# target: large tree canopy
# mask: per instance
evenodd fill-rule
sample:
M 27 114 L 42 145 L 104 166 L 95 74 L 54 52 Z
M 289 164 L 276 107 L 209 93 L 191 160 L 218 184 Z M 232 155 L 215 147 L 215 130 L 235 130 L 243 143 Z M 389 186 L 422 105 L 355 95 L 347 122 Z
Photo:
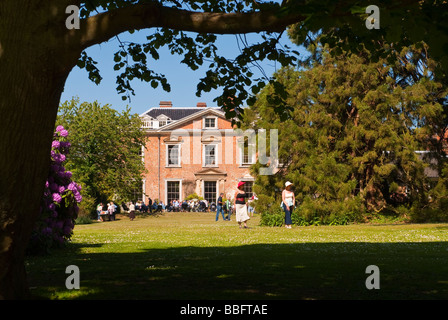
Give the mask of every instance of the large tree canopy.
M 117 78 L 118 92 L 131 95 L 131 79 L 141 79 L 155 85 L 159 83 L 169 88 L 163 76 L 152 72 L 146 65 L 146 53 L 157 58 L 157 49 L 164 45 L 172 45 L 172 52 L 183 54 L 185 63 L 194 68 L 206 59 L 210 59 L 209 71 L 198 85 L 198 93 L 223 86 L 222 94 L 217 100 L 218 105 L 223 106 L 229 116 L 235 115 L 237 109 L 249 96 L 242 83 L 251 85 L 255 93 L 264 86 L 258 82 L 250 84 L 251 73 L 248 64 L 257 59 L 279 60 L 285 64 L 294 61 L 284 48 L 277 47 L 277 32 L 284 31 L 288 25 L 297 24 L 294 30 L 298 43 L 303 42 L 309 32 L 322 32 L 330 34 L 335 44 L 337 39 L 361 31 L 360 37 L 347 42 L 350 48 L 355 48 L 364 35 L 368 35 L 374 44 L 382 44 L 376 37 L 397 34 L 396 47 L 407 43 L 414 36 L 426 41 L 434 40 L 430 47 L 441 62 L 446 55 L 437 54 L 446 50 L 447 5 L 445 1 L 424 1 L 390 0 L 380 6 L 382 15 L 391 18 L 379 32 L 367 33 L 364 22 L 367 16 L 358 1 L 307 1 L 287 0 L 280 2 L 243 0 L 239 1 L 149 0 L 1 0 L 0 8 L 0 133 L 0 298 L 26 297 L 28 293 L 24 263 L 24 252 L 39 211 L 39 201 L 42 194 L 49 167 L 48 156 L 60 98 L 68 75 L 74 66 L 85 67 L 91 79 L 98 82 L 101 78 L 93 60 L 83 51 L 90 46 L 101 43 L 124 32 L 145 29 L 155 30 L 145 44 L 123 44 L 115 57 L 116 69 L 123 71 Z M 248 46 L 236 59 L 230 60 L 214 55 L 213 34 L 230 34 L 267 31 L 265 42 Z M 79 29 L 66 29 L 67 6 L 79 6 L 81 20 Z M 406 30 L 415 20 L 418 16 L 418 32 Z M 198 36 L 187 35 L 182 31 L 189 31 Z
M 197 86 L 197 95 L 221 87 L 223 93 L 215 100 L 232 118 L 246 101 L 252 104 L 255 97 L 246 92 L 246 87 L 251 87 L 250 93 L 257 93 L 267 81 L 274 82 L 274 78 L 254 79 L 250 66 L 253 62 L 266 59 L 281 62 L 282 66 L 291 65 L 296 60 L 298 53 L 290 48 L 280 46 L 278 34 L 284 31 L 286 26 L 290 26 L 288 34 L 296 44 L 308 44 L 313 41 L 313 35 L 320 34 L 320 42 L 345 50 L 356 52 L 365 47 L 377 58 L 387 58 L 392 62 L 401 48 L 423 40 L 429 45 L 431 56 L 439 62 L 438 68 L 434 71 L 439 79 L 444 79 L 448 61 L 447 49 L 448 45 L 448 5 L 442 1 L 418 1 L 396 0 L 383 1 L 378 6 L 380 17 L 380 28 L 371 30 L 366 27 L 366 20 L 369 16 L 365 7 L 354 1 L 249 1 L 162 1 L 96 1 L 81 2 L 81 32 L 73 30 L 66 38 L 71 43 L 87 47 L 94 41 L 104 41 L 122 32 L 156 27 L 156 32 L 149 32 L 146 43 L 121 43 L 120 49 L 115 55 L 115 70 L 121 71 L 117 78 L 117 90 L 125 98 L 133 94 L 131 82 L 134 78 L 149 82 L 155 87 L 160 83 L 167 92 L 171 89 L 164 75 L 156 73 L 147 66 L 148 59 L 158 60 L 158 48 L 168 45 L 172 54 L 184 55 L 183 62 L 193 69 L 209 61 L 209 70 Z M 234 34 L 255 32 L 266 31 L 263 42 L 247 45 L 235 59 L 218 56 L 214 42 L 217 34 Z M 92 59 L 83 52 L 78 66 L 86 68 L 92 80 L 97 83 L 102 79 Z M 198 32 L 196 37 L 184 31 Z M 127 23 L 131 15 L 133 20 L 131 24 Z

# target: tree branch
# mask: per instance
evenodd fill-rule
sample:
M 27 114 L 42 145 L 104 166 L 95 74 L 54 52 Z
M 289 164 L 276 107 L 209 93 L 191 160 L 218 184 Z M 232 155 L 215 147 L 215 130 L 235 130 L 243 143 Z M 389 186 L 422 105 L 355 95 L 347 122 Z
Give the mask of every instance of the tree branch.
M 229 34 L 236 34 L 266 31 L 277 32 L 285 29 L 289 25 L 305 19 L 305 16 L 295 13 L 287 13 L 286 7 L 281 7 L 276 10 L 247 13 L 222 13 L 196 12 L 167 7 L 156 3 L 150 4 L 138 4 L 98 14 L 82 21 L 80 30 L 69 30 L 66 39 L 69 45 L 79 47 L 83 50 L 92 45 L 106 41 L 112 37 L 126 31 L 157 27 L 162 27 L 202 33 Z

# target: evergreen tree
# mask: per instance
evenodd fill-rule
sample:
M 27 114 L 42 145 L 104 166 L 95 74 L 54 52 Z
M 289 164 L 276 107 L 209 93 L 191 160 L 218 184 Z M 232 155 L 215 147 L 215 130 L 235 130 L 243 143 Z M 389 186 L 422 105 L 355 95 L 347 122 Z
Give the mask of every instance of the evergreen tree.
M 274 176 L 258 176 L 259 163 L 254 166 L 252 172 L 257 178 L 255 190 L 260 196 L 260 204 L 278 201 L 284 181 L 291 180 L 295 185 L 296 198 L 303 202 L 299 211 L 309 219 L 319 218 L 328 222 L 338 218 L 342 214 L 350 214 L 360 218 L 363 212 L 379 212 L 405 204 L 423 206 L 428 204 L 428 182 L 425 176 L 425 168 L 427 164 L 417 151 L 432 149 L 429 142 L 436 132 L 437 124 L 443 123 L 444 112 L 439 99 L 447 94 L 431 77 L 431 60 L 424 55 L 425 45 L 404 49 L 399 55 L 400 59 L 393 65 L 384 60 L 371 61 L 369 52 L 365 50 L 358 54 L 343 52 L 335 53 L 325 45 L 312 48 L 312 61 L 308 61 L 308 67 L 300 71 L 290 68 L 281 69 L 276 75 L 276 82 L 263 89 L 255 104 L 245 112 L 244 126 L 253 125 L 259 129 L 279 129 L 279 159 L 283 165 Z M 285 90 L 285 97 L 275 98 L 275 86 L 282 86 Z M 283 114 L 275 113 L 273 104 L 281 101 Z

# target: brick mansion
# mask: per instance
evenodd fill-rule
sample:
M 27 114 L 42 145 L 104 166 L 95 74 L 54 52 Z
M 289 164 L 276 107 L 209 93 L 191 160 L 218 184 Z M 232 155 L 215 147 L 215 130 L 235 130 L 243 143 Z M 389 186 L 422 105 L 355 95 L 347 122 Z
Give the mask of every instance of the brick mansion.
M 210 202 L 215 202 L 220 193 L 224 193 L 228 197 L 232 197 L 239 181 L 245 181 L 245 190 L 251 194 L 254 179 L 250 174 L 249 166 L 255 162 L 255 152 L 250 152 L 249 140 L 243 136 L 234 135 L 231 121 L 227 120 L 224 113 L 220 108 L 209 107 L 204 103 L 198 103 L 193 107 L 174 107 L 170 101 L 161 101 L 158 107 L 153 107 L 140 115 L 146 135 L 146 148 L 142 149 L 146 172 L 143 182 L 143 189 L 141 200 L 146 203 L 148 198 L 161 200 L 165 204 L 173 200 L 182 200 L 191 194 L 195 193 Z

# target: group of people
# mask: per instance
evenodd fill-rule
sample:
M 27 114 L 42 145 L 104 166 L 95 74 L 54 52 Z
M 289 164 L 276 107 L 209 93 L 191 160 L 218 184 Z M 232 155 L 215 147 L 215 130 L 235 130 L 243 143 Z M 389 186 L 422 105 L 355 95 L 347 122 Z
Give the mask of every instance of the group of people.
M 182 200 L 184 201 L 176 200 L 171 200 L 169 204 L 165 208 L 166 211 L 171 212 L 206 212 L 215 211 L 216 207 L 215 203 L 208 203 L 208 201 L 204 199 L 202 200 L 194 199 L 189 200 Z
M 246 199 L 249 197 L 248 193 L 244 191 L 244 182 L 242 181 L 238 183 L 237 190 L 234 195 L 234 205 L 236 217 L 236 221 L 238 222 L 240 228 L 248 228 L 247 221 L 250 220 L 248 206 L 249 208 L 249 203 Z M 291 214 L 294 209 L 295 203 L 295 194 L 291 189 L 293 184 L 288 180 L 285 184 L 285 188 L 282 193 L 282 200 L 281 205 L 285 213 L 285 227 L 290 229 L 292 224 Z M 222 210 L 223 206 L 222 198 L 223 194 L 222 193 L 218 199 L 217 204 L 216 222 L 219 217 L 220 211 L 224 220 L 225 220 L 224 215 Z M 228 216 L 230 220 L 230 215 L 228 215 Z
M 170 200 L 166 205 L 161 201 L 152 203 L 151 199 L 146 207 L 144 204 L 141 207 L 141 212 L 148 212 L 152 213 L 152 211 L 179 212 L 213 212 L 217 210 L 217 204 L 214 202 L 209 202 L 204 199 L 179 200 Z M 231 205 L 232 207 L 230 200 L 228 206 L 223 210 L 230 211 Z
M 205 200 L 200 200 L 196 199 L 190 200 L 171 200 L 168 204 L 164 204 L 163 201 L 159 201 L 155 200 L 154 203 L 149 197 L 147 206 L 141 201 L 137 201 L 135 205 L 135 209 L 143 213 L 150 213 L 159 211 L 170 212 L 208 212 L 216 210 L 216 204 L 212 202 L 210 204 Z
M 97 220 L 100 221 L 105 221 L 105 217 L 108 217 L 110 221 L 111 220 L 115 220 L 115 216 L 117 211 L 117 205 L 112 201 L 108 202 L 110 203 L 99 203 L 97 207 Z
M 135 205 L 132 201 L 129 204 L 129 208 L 124 204 L 122 204 L 124 209 L 129 212 L 129 216 L 132 222 L 135 217 L 135 211 L 145 212 L 160 211 L 178 212 L 195 211 L 216 211 L 216 215 L 215 219 L 217 222 L 221 213 L 223 220 L 230 221 L 231 213 L 235 211 L 235 218 L 240 228 L 248 228 L 247 223 L 250 218 L 249 213 L 252 217 L 254 210 L 250 202 L 256 199 L 256 195 L 249 199 L 249 194 L 244 191 L 244 182 L 240 181 L 237 186 L 237 190 L 234 195 L 233 199 L 233 203 L 228 199 L 224 200 L 222 192 L 218 198 L 216 205 L 212 202 L 209 207 L 205 200 L 185 200 L 181 202 L 178 200 L 172 200 L 168 206 L 164 206 L 162 200 L 160 203 L 154 202 L 149 198 L 147 206 L 141 201 L 137 201 Z M 285 184 L 285 188 L 282 193 L 282 200 L 281 205 L 285 213 L 285 228 L 291 228 L 292 222 L 291 215 L 296 203 L 294 192 L 291 189 L 292 183 L 288 181 Z M 104 216 L 109 216 L 109 220 L 115 220 L 115 216 L 117 209 L 117 205 L 112 201 L 106 204 L 100 203 L 97 207 L 98 221 L 104 221 Z
M 152 199 L 148 197 L 148 203 L 146 204 L 142 201 L 122 203 L 123 210 L 128 211 L 132 221 L 135 217 L 135 213 L 138 212 L 143 213 L 168 212 L 211 212 L 216 210 L 216 204 L 212 202 L 209 205 L 208 201 L 195 199 L 191 200 L 172 200 L 166 205 L 161 201 L 156 200 L 152 201 Z
M 219 215 L 220 212 L 222 215 L 223 220 L 228 221 L 230 221 L 231 214 L 233 210 L 233 207 L 230 200 L 229 199 L 223 200 L 224 193 L 221 193 L 217 200 L 216 211 L 216 216 L 215 221 L 218 221 Z M 226 218 L 224 215 L 226 212 Z
M 133 202 L 133 201 L 126 203 L 122 203 L 122 206 L 125 211 L 129 211 L 134 211 L 134 215 L 136 210 L 141 213 L 151 213 L 159 211 L 165 210 L 165 207 L 162 202 L 158 203 L 155 200 L 154 203 L 150 197 L 148 200 L 148 204 L 146 204 L 142 201 L 141 200 Z M 132 210 L 131 209 L 132 206 Z

